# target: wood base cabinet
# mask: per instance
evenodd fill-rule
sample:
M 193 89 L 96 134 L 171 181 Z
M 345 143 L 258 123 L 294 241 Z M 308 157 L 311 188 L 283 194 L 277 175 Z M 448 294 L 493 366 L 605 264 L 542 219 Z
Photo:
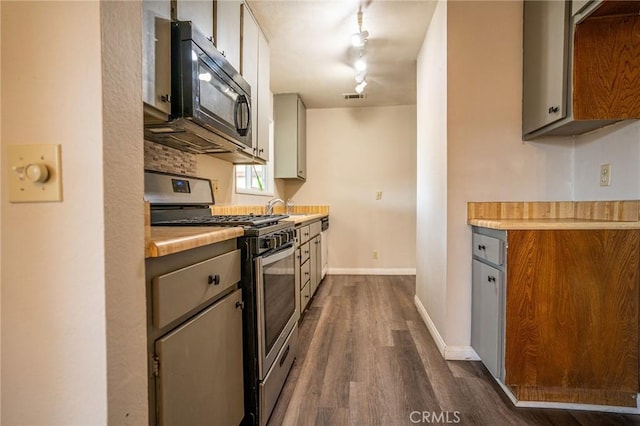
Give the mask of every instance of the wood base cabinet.
M 560 230 L 556 231 L 508 231 L 508 248 L 506 323 L 505 382 L 519 400 L 553 401 L 635 407 L 639 389 L 638 324 L 640 241 L 640 230 Z
M 636 407 L 640 383 L 639 374 L 640 230 L 609 230 L 510 230 L 506 232 L 504 330 L 504 378 L 492 371 L 511 391 L 517 400 Z M 495 318 L 488 322 L 486 318 L 478 320 L 485 331 L 495 325 Z M 473 344 L 490 371 L 492 361 Z M 474 282 L 492 274 L 490 270 L 482 270 L 477 279 L 474 265 Z M 474 286 L 473 307 L 475 313 L 478 297 Z

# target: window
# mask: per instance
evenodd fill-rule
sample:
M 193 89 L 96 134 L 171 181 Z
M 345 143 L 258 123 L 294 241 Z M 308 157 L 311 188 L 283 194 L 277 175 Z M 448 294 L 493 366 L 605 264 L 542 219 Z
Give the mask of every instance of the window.
M 274 177 L 273 160 L 274 145 L 273 140 L 273 122 L 269 122 L 269 158 L 266 165 L 251 164 L 235 166 L 235 176 L 236 192 L 241 193 L 258 195 L 273 196 Z
M 235 165 L 236 192 L 263 195 L 272 195 L 271 184 L 273 179 L 269 172 L 270 172 L 268 165 L 248 164 L 250 165 Z

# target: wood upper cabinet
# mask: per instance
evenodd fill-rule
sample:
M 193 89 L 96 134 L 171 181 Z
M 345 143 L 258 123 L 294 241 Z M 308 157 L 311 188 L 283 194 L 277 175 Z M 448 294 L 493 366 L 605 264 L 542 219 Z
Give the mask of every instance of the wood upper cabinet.
M 520 401 L 547 401 L 636 407 L 636 399 L 640 384 L 639 377 L 640 230 L 560 230 L 548 231 L 510 230 L 507 234 L 508 249 L 507 264 L 506 308 L 505 383 Z
M 524 4 L 523 83 L 523 139 L 528 140 L 541 136 L 568 136 L 581 134 L 624 119 L 640 118 L 640 43 L 637 36 L 640 31 L 640 4 L 636 2 L 607 0 L 569 2 L 526 0 Z
M 222 53 L 233 67 L 238 71 L 240 70 L 240 53 L 241 35 L 240 31 L 241 25 L 241 14 L 242 0 L 224 0 L 215 2 L 214 37 L 217 49 Z

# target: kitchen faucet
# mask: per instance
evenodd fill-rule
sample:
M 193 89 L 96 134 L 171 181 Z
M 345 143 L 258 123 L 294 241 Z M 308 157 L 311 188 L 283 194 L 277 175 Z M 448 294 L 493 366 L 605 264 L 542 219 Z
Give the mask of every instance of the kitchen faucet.
M 275 198 L 267 202 L 265 214 L 269 215 L 272 214 L 273 214 L 273 207 L 278 203 L 285 204 L 283 200 L 278 198 Z

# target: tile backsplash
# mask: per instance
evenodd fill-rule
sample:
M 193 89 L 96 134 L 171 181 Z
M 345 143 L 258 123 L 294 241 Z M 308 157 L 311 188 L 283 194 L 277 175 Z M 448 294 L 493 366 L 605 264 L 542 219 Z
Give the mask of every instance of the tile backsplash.
M 183 175 L 193 176 L 196 175 L 197 167 L 196 155 L 178 150 L 173 148 L 145 140 L 144 143 L 144 163 L 145 169 Z

